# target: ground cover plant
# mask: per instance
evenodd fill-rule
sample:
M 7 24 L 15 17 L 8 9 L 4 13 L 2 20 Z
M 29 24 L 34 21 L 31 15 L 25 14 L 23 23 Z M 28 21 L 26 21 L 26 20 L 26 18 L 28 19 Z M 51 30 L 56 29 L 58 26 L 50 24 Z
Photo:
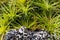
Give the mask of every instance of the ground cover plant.
M 0 40 L 3 40 L 3 37 L 9 30 L 14 29 L 18 29 L 22 26 L 24 26 L 32 30 L 33 31 L 37 29 L 41 30 L 39 29 L 44 30 L 45 30 L 49 32 L 53 37 L 54 35 L 55 40 L 59 40 L 60 38 L 60 0 L 0 0 Z

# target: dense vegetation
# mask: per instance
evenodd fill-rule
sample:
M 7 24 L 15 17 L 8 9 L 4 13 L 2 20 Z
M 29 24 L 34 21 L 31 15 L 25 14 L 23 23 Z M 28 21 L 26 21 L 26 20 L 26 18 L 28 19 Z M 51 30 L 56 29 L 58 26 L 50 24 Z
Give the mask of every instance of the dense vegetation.
M 60 34 L 60 0 L 0 0 L 0 40 L 3 40 L 3 37 L 5 33 L 9 30 L 13 29 L 17 29 L 21 27 L 22 26 L 24 26 L 32 30 L 33 31 L 37 29 L 46 30 L 49 32 L 50 32 L 51 35 L 55 36 L 56 40 L 59 40 Z

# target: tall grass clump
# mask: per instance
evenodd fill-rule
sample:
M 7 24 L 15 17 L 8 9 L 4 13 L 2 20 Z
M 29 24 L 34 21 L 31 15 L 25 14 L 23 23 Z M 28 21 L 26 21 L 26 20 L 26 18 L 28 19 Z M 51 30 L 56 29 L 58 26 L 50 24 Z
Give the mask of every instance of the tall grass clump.
M 13 29 L 17 29 L 21 27 L 21 26 L 25 26 L 27 28 L 31 29 L 33 31 L 37 29 L 41 30 L 45 30 L 49 32 L 52 36 L 54 36 L 56 40 L 59 40 L 60 36 L 60 0 L 8 0 L 10 1 L 6 0 L 6 2 L 2 0 L 0 0 L 0 40 L 3 40 L 3 37 L 7 31 Z

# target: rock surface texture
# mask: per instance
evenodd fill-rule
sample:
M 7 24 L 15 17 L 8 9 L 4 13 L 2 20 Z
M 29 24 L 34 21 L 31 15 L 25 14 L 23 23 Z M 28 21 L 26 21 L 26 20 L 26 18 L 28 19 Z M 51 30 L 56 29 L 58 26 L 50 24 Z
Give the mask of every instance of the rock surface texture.
M 36 31 L 31 31 L 25 28 L 26 27 L 22 27 L 18 30 L 14 30 L 14 29 L 7 32 L 5 36 L 4 35 L 4 40 L 52 40 L 52 38 L 50 34 L 46 31 L 42 30 Z

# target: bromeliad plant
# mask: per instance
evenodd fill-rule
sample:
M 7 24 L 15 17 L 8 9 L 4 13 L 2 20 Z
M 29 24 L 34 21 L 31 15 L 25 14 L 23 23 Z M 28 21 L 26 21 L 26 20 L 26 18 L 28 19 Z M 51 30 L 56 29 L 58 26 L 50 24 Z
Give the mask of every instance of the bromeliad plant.
M 60 33 L 60 24 L 59 26 L 60 22 L 60 1 L 59 0 L 55 1 L 57 0 L 37 0 L 39 1 L 35 0 L 11 0 L 5 3 L 1 2 L 0 5 L 1 12 L 0 17 L 0 40 L 3 40 L 3 37 L 6 32 L 11 29 L 17 29 L 21 27 L 19 26 L 25 26 L 30 29 L 32 29 L 32 31 L 37 29 L 46 30 L 51 34 L 51 35 L 56 36 L 57 39 L 55 40 L 58 40 L 60 36 L 59 37 Z

